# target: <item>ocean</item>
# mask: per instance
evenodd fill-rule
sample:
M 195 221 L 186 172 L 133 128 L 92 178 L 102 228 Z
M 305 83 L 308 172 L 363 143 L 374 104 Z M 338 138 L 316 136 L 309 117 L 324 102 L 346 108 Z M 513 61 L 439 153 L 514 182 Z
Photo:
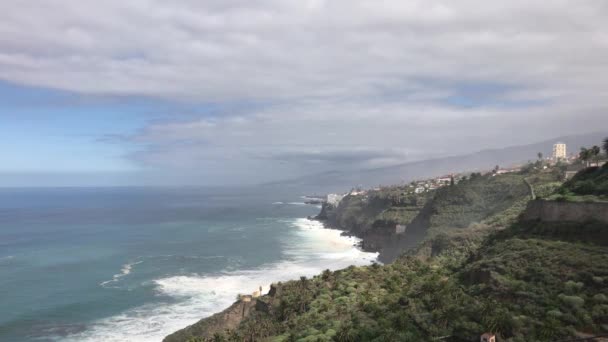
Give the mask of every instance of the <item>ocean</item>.
M 193 188 L 0 188 L 0 341 L 160 341 L 167 335 L 229 306 L 239 293 L 251 293 L 262 285 L 266 290 L 270 283 L 315 275 L 328 268 L 334 270 L 353 265 L 366 265 L 376 260 L 376 254 L 364 252 L 355 247 L 356 239 L 339 235 L 341 231 L 324 229 L 320 223 L 305 218 L 318 213 L 319 206 L 303 204 L 302 193 L 275 189 Z

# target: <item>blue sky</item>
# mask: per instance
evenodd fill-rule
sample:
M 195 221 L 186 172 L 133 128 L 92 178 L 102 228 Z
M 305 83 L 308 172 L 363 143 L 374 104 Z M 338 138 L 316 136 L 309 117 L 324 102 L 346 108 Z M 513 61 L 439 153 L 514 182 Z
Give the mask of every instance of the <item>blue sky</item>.
M 194 119 L 212 119 L 221 114 L 242 112 L 244 108 L 257 108 L 259 104 L 234 102 L 222 104 L 212 103 L 197 103 L 187 100 L 176 101 L 136 95 L 85 95 L 70 91 L 17 84 L 0 80 L 0 101 L 3 105 L 0 111 L 0 135 L 2 139 L 0 173 L 6 177 L 0 186 L 20 186 L 33 184 L 44 186 L 97 185 L 154 185 L 162 175 L 153 167 L 147 167 L 133 160 L 130 156 L 138 151 L 156 147 L 154 143 L 136 141 L 135 137 L 148 125 L 175 122 L 187 122 Z
M 65 0 L 59 12 L 53 0 L 25 0 L 0 3 L 0 186 L 254 184 L 336 170 L 366 169 L 394 165 L 415 160 L 468 153 L 482 149 L 525 144 L 565 135 L 591 132 L 608 124 L 605 90 L 608 86 L 607 54 L 608 10 L 603 0 L 512 1 L 507 2 L 427 0 L 388 0 L 380 3 L 361 0 L 294 0 L 174 2 L 155 0 L 128 2 L 111 0 L 95 3 Z
M 30 87 L 18 86 L 3 81 L 0 85 L 0 100 L 3 104 L 1 112 L 2 122 L 0 133 L 4 140 L 1 151 L 4 159 L 0 168 L 0 172 L 97 172 L 102 171 L 123 172 L 137 170 L 137 166 L 124 159 L 124 155 L 135 147 L 123 143 L 108 143 L 99 140 L 106 135 L 123 135 L 132 134 L 146 122 L 154 118 L 150 113 L 150 106 L 144 102 L 127 100 L 121 101 L 106 101 L 94 98 L 82 99 L 77 95 L 66 92 Z

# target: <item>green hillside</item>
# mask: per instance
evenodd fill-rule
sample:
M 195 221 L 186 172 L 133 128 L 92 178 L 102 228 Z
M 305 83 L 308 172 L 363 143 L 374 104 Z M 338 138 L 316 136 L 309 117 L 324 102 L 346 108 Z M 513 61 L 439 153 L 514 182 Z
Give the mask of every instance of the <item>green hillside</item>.
M 478 176 L 451 187 L 441 189 L 428 199 L 416 216 L 426 215 L 430 234 L 418 247 L 401 256 L 391 264 L 349 268 L 334 272 L 326 271 L 313 278 L 275 284 L 272 293 L 257 300 L 255 308 L 236 328 L 229 331 L 215 329 L 214 334 L 193 336 L 183 332 L 171 336 L 167 341 L 430 341 L 477 341 L 483 332 L 495 332 L 501 341 L 549 341 L 597 334 L 608 333 L 608 224 L 596 222 L 562 224 L 558 223 L 524 222 L 518 219 L 529 198 L 529 190 L 523 181 L 525 177 L 539 196 L 550 196 L 556 188 L 563 188 L 551 171 L 497 176 Z M 385 215 L 378 199 L 371 210 L 363 201 L 356 204 L 373 216 Z M 593 178 L 592 185 L 600 185 L 601 175 Z M 588 170 L 578 175 L 577 180 L 592 171 Z M 347 206 L 354 210 L 354 201 Z
M 602 167 L 590 167 L 579 172 L 571 179 L 566 182 L 557 192 L 552 198 L 558 200 L 581 201 L 608 201 L 608 164 L 606 164 Z
M 432 203 L 432 214 L 430 218 L 430 229 L 438 231 L 455 228 L 466 228 L 472 223 L 481 221 L 493 215 L 500 213 L 512 206 L 519 200 L 525 200 L 529 195 L 529 191 L 524 181 L 524 176 L 519 174 L 508 174 L 497 176 L 478 176 L 462 181 L 456 185 L 438 189 Z
M 407 193 L 407 187 L 389 187 L 379 190 L 372 190 L 364 195 L 350 195 L 345 197 L 331 214 L 330 223 L 342 229 L 348 230 L 354 233 L 364 233 L 369 230 L 382 223 L 403 224 L 408 224 L 416 217 L 427 201 L 434 193 L 413 194 Z
M 367 250 L 380 252 L 380 261 L 391 262 L 405 250 L 411 249 L 424 240 L 441 233 L 469 228 L 482 225 L 496 228 L 504 227 L 513 222 L 525 208 L 527 202 L 532 196 L 526 181 L 533 186 L 537 195 L 548 195 L 561 185 L 559 173 L 530 170 L 526 172 L 497 175 L 486 175 L 474 174 L 458 183 L 421 194 L 413 194 L 408 186 L 395 186 L 367 192 L 366 194 L 345 197 L 336 208 L 329 208 L 323 211 L 324 217 L 330 226 L 345 230 L 363 239 L 363 246 Z M 390 230 L 396 224 L 407 225 L 407 232 L 401 236 L 395 236 Z

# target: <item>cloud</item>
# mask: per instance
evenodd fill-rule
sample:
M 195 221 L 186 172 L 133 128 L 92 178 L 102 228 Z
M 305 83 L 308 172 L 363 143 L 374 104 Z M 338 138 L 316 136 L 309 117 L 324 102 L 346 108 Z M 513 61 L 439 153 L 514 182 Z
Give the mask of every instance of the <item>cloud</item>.
M 1 3 L 0 42 L 0 77 L 7 80 L 89 93 L 141 94 L 202 100 L 257 98 L 299 98 L 303 97 L 369 95 L 384 87 L 390 87 L 395 81 L 407 84 L 414 77 L 463 80 L 500 80 L 544 86 L 551 84 L 557 93 L 569 92 L 570 87 L 606 86 L 606 79 L 598 77 L 597 72 L 606 70 L 604 59 L 608 41 L 607 6 L 604 1 L 511 1 L 504 3 L 470 1 L 350 1 L 232 1 L 226 4 L 218 2 L 139 0 L 129 2 L 110 0 L 92 4 L 79 1 L 25 1 Z
M 476 108 L 446 107 L 440 104 L 368 103 L 312 103 L 270 107 L 250 114 L 247 118 L 222 117 L 214 119 L 211 125 L 206 118 L 192 121 L 153 124 L 129 138 L 149 147 L 132 156 L 138 162 L 146 165 L 194 171 L 199 175 L 205 174 L 210 179 L 240 179 L 244 181 L 250 178 L 269 180 L 332 170 L 366 169 L 437 157 L 462 154 L 482 149 L 526 144 L 562 135 L 587 132 L 594 129 L 588 122 L 606 123 L 606 106 L 598 108 L 592 107 L 552 105 L 553 106 L 495 108 L 487 107 Z
M 99 96 L 135 96 L 179 103 L 212 104 L 221 109 L 212 114 L 199 112 L 180 115 L 180 105 L 162 121 L 154 121 L 129 136 L 104 136 L 100 140 L 139 146 L 128 158 L 150 167 L 190 170 L 193 175 L 254 177 L 252 170 L 267 177 L 345 167 L 372 167 L 433 156 L 458 154 L 485 147 L 520 144 L 563 134 L 585 132 L 607 123 L 605 99 L 608 86 L 608 20 L 608 4 L 603 0 L 508 1 L 388 0 L 310 0 L 212 1 L 108 0 L 93 3 L 74 0 L 3 1 L 0 5 L 0 80 Z

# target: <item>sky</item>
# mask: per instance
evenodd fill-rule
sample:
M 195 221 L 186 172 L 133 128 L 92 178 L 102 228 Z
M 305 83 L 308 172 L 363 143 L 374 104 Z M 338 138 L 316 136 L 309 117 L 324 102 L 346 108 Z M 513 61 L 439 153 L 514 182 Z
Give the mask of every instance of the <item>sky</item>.
M 334 170 L 375 168 L 436 157 L 462 154 L 489 148 L 526 144 L 565 135 L 603 130 L 608 124 L 608 2 L 604 0 L 503 1 L 465 0 L 246 0 L 167 1 L 155 0 L 106 0 L 99 2 L 72 0 L 23 0 L 0 2 L 0 186 L 208 185 L 255 184 Z

